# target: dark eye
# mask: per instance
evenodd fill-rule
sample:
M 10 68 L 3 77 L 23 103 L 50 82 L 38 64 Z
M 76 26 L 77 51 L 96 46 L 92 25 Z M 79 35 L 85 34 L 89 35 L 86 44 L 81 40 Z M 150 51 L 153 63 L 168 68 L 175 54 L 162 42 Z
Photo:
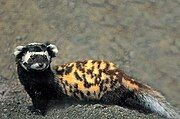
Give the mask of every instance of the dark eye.
M 36 58 L 32 56 L 31 55 L 31 59 L 34 60 Z
M 30 52 L 33 52 L 34 50 L 35 49 L 31 47 L 27 50 Z
M 46 50 L 46 46 L 44 44 L 41 46 L 41 50 L 45 51 Z
M 26 61 L 25 63 L 24 61 L 23 65 L 27 65 Z

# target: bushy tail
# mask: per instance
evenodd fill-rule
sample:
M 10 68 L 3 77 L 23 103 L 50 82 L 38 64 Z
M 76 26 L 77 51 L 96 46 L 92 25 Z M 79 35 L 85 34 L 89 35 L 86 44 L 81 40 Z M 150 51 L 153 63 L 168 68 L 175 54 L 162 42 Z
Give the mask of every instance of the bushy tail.
M 178 113 L 177 114 L 173 108 L 166 100 L 162 95 L 162 94 L 156 91 L 150 87 L 146 85 L 144 85 L 136 81 L 135 81 L 131 78 L 124 74 L 122 81 L 122 84 L 124 87 L 132 92 L 133 92 L 134 98 L 136 102 L 137 103 L 146 109 L 148 109 L 152 111 L 153 112 L 157 113 L 162 116 L 166 118 L 173 119 L 180 119 L 180 115 Z

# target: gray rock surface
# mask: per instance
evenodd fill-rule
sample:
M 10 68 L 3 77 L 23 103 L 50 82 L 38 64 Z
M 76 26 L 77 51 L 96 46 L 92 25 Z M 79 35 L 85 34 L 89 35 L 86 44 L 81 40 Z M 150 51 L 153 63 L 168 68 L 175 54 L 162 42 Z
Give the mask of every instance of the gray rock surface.
M 136 78 L 142 82 L 150 85 L 154 88 L 161 91 L 173 106 L 174 105 L 179 111 L 180 107 L 180 87 L 180 71 L 180 33 L 180 13 L 180 0 L 145 0 L 147 1 L 139 0 L 64 0 L 28 0 L 24 1 L 20 0 L 0 0 L 0 85 L 0 118 L 36 118 L 89 118 L 136 118 L 160 118 L 156 115 L 152 114 L 146 115 L 142 113 L 117 106 L 106 106 L 99 104 L 88 104 L 76 103 L 71 100 L 59 102 L 57 107 L 51 106 L 46 117 L 31 114 L 27 108 L 31 103 L 30 99 L 23 89 L 18 80 L 16 72 L 16 67 L 12 53 L 14 48 L 18 45 L 23 45 L 32 42 L 44 42 L 49 41 L 57 45 L 59 49 L 58 57 L 54 59 L 53 64 L 61 64 L 77 60 L 92 59 L 103 59 L 111 61 L 118 65 L 123 70 L 128 74 Z

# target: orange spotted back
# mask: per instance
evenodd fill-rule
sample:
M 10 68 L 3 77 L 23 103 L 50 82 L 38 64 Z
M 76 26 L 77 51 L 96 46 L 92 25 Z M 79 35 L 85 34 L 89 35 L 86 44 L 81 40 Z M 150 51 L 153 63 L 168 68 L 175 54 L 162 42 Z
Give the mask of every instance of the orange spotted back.
M 53 72 L 54 70 L 56 76 L 56 80 L 58 84 L 61 88 L 63 92 L 64 93 L 70 96 L 77 98 L 81 100 L 88 99 L 92 99 L 99 100 L 107 91 L 111 91 L 115 89 L 120 86 L 120 84 L 123 74 L 113 63 L 101 60 L 102 61 L 92 60 L 87 60 L 85 61 L 79 61 L 63 65 L 55 66 L 53 68 Z

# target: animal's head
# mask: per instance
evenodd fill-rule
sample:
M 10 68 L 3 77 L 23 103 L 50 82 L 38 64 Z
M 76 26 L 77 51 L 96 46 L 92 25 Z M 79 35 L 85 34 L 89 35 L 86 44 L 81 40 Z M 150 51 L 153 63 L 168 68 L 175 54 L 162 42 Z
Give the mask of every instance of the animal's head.
M 30 44 L 23 46 L 17 46 L 15 49 L 14 54 L 16 58 L 16 63 L 21 65 L 24 69 L 29 71 L 30 70 L 37 70 L 39 71 L 47 69 L 50 65 L 51 61 L 51 58 L 55 57 L 58 51 L 57 47 L 55 45 L 48 43 L 30 43 Z

